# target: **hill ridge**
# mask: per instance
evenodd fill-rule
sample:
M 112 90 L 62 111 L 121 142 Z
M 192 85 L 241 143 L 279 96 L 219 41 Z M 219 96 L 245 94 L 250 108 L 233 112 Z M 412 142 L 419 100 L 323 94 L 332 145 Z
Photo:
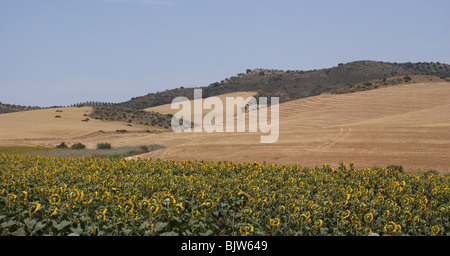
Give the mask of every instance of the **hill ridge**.
M 217 82 L 212 83 L 207 86 L 202 86 L 186 88 L 182 87 L 166 90 L 162 92 L 149 93 L 146 95 L 134 97 L 127 101 L 116 103 L 93 101 L 88 101 L 69 105 L 73 106 L 90 106 L 95 107 L 99 106 L 118 107 L 140 110 L 170 103 L 176 97 L 183 96 L 193 100 L 193 90 L 197 88 L 203 89 L 203 98 L 229 93 L 246 91 L 251 92 L 257 92 L 256 97 L 279 97 L 280 103 L 326 93 L 345 93 L 354 90 L 353 86 L 360 85 L 370 81 L 388 79 L 394 77 L 413 76 L 413 75 L 436 76 L 446 80 L 450 77 L 450 65 L 438 62 L 396 63 L 368 60 L 361 60 L 345 63 L 340 63 L 336 66 L 327 68 L 308 70 L 286 70 L 259 68 L 249 69 L 244 72 Z M 42 108 L 0 103 L 0 114 L 5 113 L 23 111 Z M 63 106 L 54 106 L 50 108 Z
M 262 69 L 263 68 L 247 69 L 245 73 L 241 73 L 221 81 L 213 83 L 207 86 L 187 88 L 182 87 L 169 90 L 162 92 L 150 93 L 146 95 L 133 98 L 116 105 L 136 109 L 143 109 L 170 103 L 175 97 L 183 96 L 193 100 L 193 90 L 197 88 L 203 89 L 202 94 L 204 98 L 215 96 L 226 93 L 245 91 L 257 91 L 256 97 L 279 97 L 281 102 L 279 103 L 335 91 L 345 87 L 350 87 L 354 85 L 378 79 L 387 79 L 392 77 L 417 75 L 438 76 L 446 80 L 450 75 L 450 65 L 437 62 L 397 63 L 393 63 L 377 61 L 364 60 L 345 63 L 340 63 L 334 67 L 308 71 L 294 70 Z

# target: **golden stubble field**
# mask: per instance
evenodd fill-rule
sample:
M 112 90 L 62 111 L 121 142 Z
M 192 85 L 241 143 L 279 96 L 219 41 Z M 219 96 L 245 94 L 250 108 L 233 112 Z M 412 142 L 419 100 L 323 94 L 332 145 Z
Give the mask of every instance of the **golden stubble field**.
M 147 126 L 127 126 L 126 123 L 101 121 L 92 119 L 87 122 L 80 121 L 93 110 L 89 107 L 75 108 L 61 108 L 62 112 L 57 113 L 55 109 L 49 109 L 0 115 L 0 145 L 25 145 L 54 146 L 63 141 L 70 143 L 81 142 L 92 148 L 99 142 L 107 142 L 115 146 L 163 144 L 166 148 L 138 156 L 144 158 L 179 160 L 191 160 L 247 162 L 274 163 L 281 164 L 298 163 L 304 166 L 312 167 L 326 163 L 332 166 L 338 166 L 340 161 L 353 162 L 357 168 L 392 165 L 401 165 L 407 170 L 436 170 L 444 172 L 450 170 L 450 82 L 431 82 L 425 83 L 407 84 L 356 93 L 336 95 L 326 94 L 280 104 L 279 109 L 280 121 L 279 126 L 280 132 L 278 142 L 271 144 L 260 144 L 261 133 L 175 133 L 154 129 L 157 133 L 146 133 Z M 148 109 L 169 113 L 175 113 L 167 105 Z M 128 133 L 122 134 L 114 131 L 127 128 Z M 252 94 L 241 93 L 244 98 Z M 61 114 L 61 118 L 54 117 Z M 236 96 L 240 94 L 227 95 Z

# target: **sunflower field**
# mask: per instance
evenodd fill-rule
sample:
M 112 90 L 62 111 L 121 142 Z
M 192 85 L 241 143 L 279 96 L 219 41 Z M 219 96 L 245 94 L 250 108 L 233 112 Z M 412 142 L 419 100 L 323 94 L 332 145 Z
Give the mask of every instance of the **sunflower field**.
M 374 232 L 380 235 L 445 236 L 450 235 L 450 199 L 449 192 L 450 176 L 441 174 L 400 172 L 392 168 L 355 169 L 353 164 L 342 163 L 336 170 L 325 164 L 321 167 L 307 168 L 297 165 L 278 165 L 251 163 L 149 160 L 131 160 L 89 157 L 82 158 L 62 157 L 24 156 L 10 154 L 0 154 L 0 235 L 38 236 L 43 235 L 67 235 L 73 233 L 88 236 L 102 235 L 123 236 L 171 235 L 192 236 L 255 236 L 259 235 L 272 236 L 363 236 Z

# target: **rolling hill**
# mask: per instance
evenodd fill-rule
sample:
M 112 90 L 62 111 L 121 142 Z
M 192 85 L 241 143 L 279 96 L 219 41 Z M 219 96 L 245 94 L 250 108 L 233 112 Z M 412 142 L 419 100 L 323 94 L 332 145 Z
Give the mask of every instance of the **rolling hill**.
M 313 166 L 325 163 L 336 166 L 342 161 L 355 162 L 356 167 L 386 166 L 393 164 L 403 165 L 407 170 L 430 170 L 448 171 L 450 164 L 450 136 L 450 96 L 449 65 L 438 63 L 407 63 L 401 64 L 370 61 L 357 61 L 326 69 L 307 71 L 289 71 L 254 69 L 202 88 L 204 97 L 217 96 L 222 99 L 228 96 L 269 96 L 279 96 L 280 132 L 279 140 L 272 144 L 260 144 L 260 137 L 263 133 L 238 132 L 234 133 L 173 133 L 170 128 L 170 122 L 175 110 L 170 108 L 170 104 L 175 97 L 184 96 L 192 100 L 194 88 L 179 88 L 137 97 L 123 103 L 110 103 L 88 102 L 71 107 L 40 108 L 0 104 L 0 110 L 7 113 L 0 114 L 0 145 L 42 146 L 54 147 L 64 140 L 67 144 L 80 142 L 91 148 L 102 142 L 111 143 L 113 147 L 158 144 L 167 147 L 138 157 L 145 158 L 156 158 L 176 160 L 192 160 L 283 163 L 299 163 L 304 166 Z M 203 116 L 209 111 L 204 109 Z
M 207 86 L 199 87 L 203 89 L 203 97 L 215 96 L 227 93 L 240 92 L 257 92 L 256 97 L 279 97 L 281 102 L 283 102 L 317 95 L 377 79 L 379 80 L 388 79 L 392 77 L 401 77 L 414 75 L 435 76 L 440 77 L 444 80 L 450 76 L 450 65 L 439 63 L 393 63 L 373 61 L 357 61 L 344 64 L 339 64 L 335 67 L 327 68 L 318 70 L 300 71 L 265 69 L 248 69 L 245 73 L 241 73 L 221 81 L 213 83 Z M 193 100 L 193 92 L 194 88 L 185 88 L 181 87 L 179 88 L 140 96 L 118 104 L 119 106 L 136 109 L 142 109 L 171 103 L 175 97 L 183 96 Z

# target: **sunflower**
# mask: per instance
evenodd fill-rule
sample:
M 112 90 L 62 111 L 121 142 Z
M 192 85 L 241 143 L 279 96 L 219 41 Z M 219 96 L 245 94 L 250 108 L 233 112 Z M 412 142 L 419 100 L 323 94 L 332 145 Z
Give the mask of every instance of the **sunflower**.
M 41 205 L 42 204 L 36 203 L 38 202 L 33 202 L 30 206 L 29 208 L 30 212 L 30 214 L 35 214 L 39 209 Z
M 24 199 L 24 204 L 25 206 L 26 202 L 28 196 L 28 192 L 26 191 L 24 191 L 22 192 L 24 196 L 23 201 Z
M 252 210 L 249 206 L 245 206 L 241 211 L 243 215 L 243 216 L 247 216 L 252 214 L 253 211 Z
M 175 200 L 174 196 L 170 195 L 166 195 L 161 198 L 161 203 L 164 207 L 168 208 L 171 207 L 176 204 L 176 200 Z
M 58 211 L 58 209 L 55 205 L 53 210 L 49 215 L 49 217 L 51 217 L 57 213 Z
M 400 214 L 401 208 L 401 207 L 397 205 L 395 206 L 394 207 L 393 211 L 398 214 L 399 212 Z
M 57 194 L 52 194 L 49 199 L 50 204 L 54 205 L 58 205 L 61 201 L 61 199 L 59 195 Z
M 350 216 L 351 212 L 350 210 L 346 210 L 345 212 L 344 210 L 344 214 L 340 217 L 344 219 L 345 219 Z
M 420 204 L 426 205 L 428 202 L 428 200 L 426 196 L 425 195 L 421 197 L 419 201 Z
M 406 213 L 405 211 L 403 217 L 406 221 L 410 221 L 412 217 L 412 215 L 410 211 L 406 211 Z
M 267 197 L 265 198 L 261 201 L 261 205 L 264 207 L 268 207 L 268 204 Z
M 36 191 L 38 193 L 44 193 L 46 191 L 46 187 L 41 186 L 37 188 Z
M 12 194 L 9 194 L 6 198 L 7 203 L 11 203 L 10 204 L 14 203 L 17 197 L 16 195 L 11 193 Z
M 176 209 L 178 214 L 182 213 L 181 212 L 184 208 L 183 209 L 183 204 L 184 203 L 180 202 L 176 204 L 175 205 Z
M 106 213 L 107 209 L 105 206 L 105 209 L 103 211 L 96 214 L 95 219 L 100 222 L 104 222 L 106 219 Z
M 128 214 L 133 212 L 134 206 L 134 205 L 132 201 L 128 201 L 124 203 L 122 207 L 126 211 L 124 212 Z
M 106 201 L 110 199 L 112 198 L 110 197 L 112 197 L 110 192 L 106 191 L 102 194 L 102 195 L 100 199 L 102 201 Z
M 432 233 L 437 234 L 438 234 L 440 230 L 439 226 L 435 225 L 433 226 L 432 226 L 430 230 L 431 230 Z
M 319 219 L 315 221 L 314 222 L 314 226 L 317 228 L 321 227 L 323 223 L 324 222 L 320 219 Z
M 158 212 L 159 208 L 158 204 L 154 203 L 150 203 L 148 208 L 148 212 L 152 214 L 156 214 Z
M 200 206 L 201 208 L 212 209 L 214 206 L 214 202 L 210 199 L 206 199 Z
M 194 219 L 199 216 L 201 216 L 201 214 L 197 209 L 196 211 L 193 215 L 193 217 Z
M 391 221 L 384 226 L 384 230 L 389 233 L 395 233 L 397 230 L 398 226 L 395 222 Z
M 250 200 L 250 195 L 248 193 L 244 192 L 242 190 L 238 192 L 237 195 L 240 200 L 242 200 L 243 204 L 247 204 Z
M 301 220 L 306 222 L 310 222 L 311 220 L 310 216 L 310 212 L 309 211 L 305 213 L 302 213 L 300 216 L 300 218 Z
M 369 222 L 371 222 L 373 219 L 373 213 L 371 212 L 367 213 L 364 215 L 364 221 Z
M 383 212 L 382 215 L 383 218 L 388 218 L 390 214 L 390 212 L 391 211 L 387 210 Z
M 372 231 L 370 227 L 364 227 L 362 230 L 363 234 L 368 235 L 372 233 Z
M 70 200 L 77 200 L 79 198 L 80 194 L 78 190 L 76 189 L 72 189 L 74 190 L 69 191 L 67 195 L 67 198 Z
M 396 224 L 396 228 L 395 232 L 398 232 L 396 233 L 401 232 L 402 227 L 401 226 L 400 224 Z
M 81 198 L 82 203 L 85 205 L 89 204 L 93 201 L 93 197 L 89 196 L 89 198 L 84 196 Z
M 301 215 L 299 212 L 296 211 L 295 210 L 291 216 L 292 219 L 296 220 L 300 219 Z
M 143 199 L 138 203 L 138 207 L 142 209 L 147 209 L 149 207 L 150 203 L 147 199 Z
M 353 220 L 353 227 L 355 227 L 358 231 L 361 227 L 361 223 L 359 221 L 355 220 L 354 222 Z
M 273 227 L 274 226 L 278 226 L 280 223 L 280 219 L 278 218 L 274 218 L 272 219 L 271 219 L 269 224 Z
M 249 234 L 254 232 L 254 227 L 250 224 L 246 223 L 248 224 L 243 224 L 239 230 L 240 233 L 244 235 L 249 235 Z

